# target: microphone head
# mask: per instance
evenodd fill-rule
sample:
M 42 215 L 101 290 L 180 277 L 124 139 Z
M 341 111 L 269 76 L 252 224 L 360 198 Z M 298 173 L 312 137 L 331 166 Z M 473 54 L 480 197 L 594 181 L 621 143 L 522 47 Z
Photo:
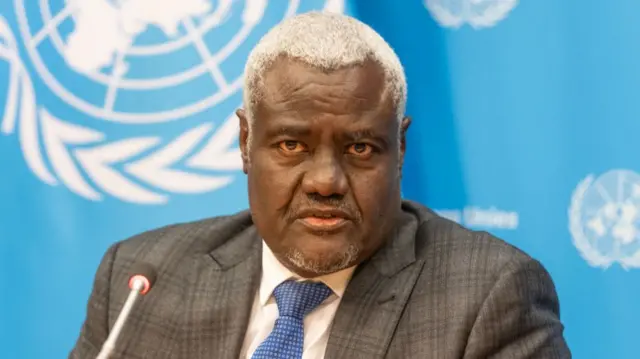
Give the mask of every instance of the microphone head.
M 154 284 L 157 276 L 157 273 L 154 267 L 149 264 L 145 263 L 136 263 L 131 267 L 130 271 L 131 275 L 129 279 L 129 285 L 130 289 L 134 289 L 134 285 L 141 282 L 142 286 L 139 293 L 143 295 L 148 293 L 151 288 Z

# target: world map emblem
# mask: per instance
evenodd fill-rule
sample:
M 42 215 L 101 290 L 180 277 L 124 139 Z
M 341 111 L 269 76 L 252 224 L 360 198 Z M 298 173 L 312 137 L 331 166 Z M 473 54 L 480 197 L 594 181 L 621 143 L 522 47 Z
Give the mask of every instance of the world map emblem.
M 510 12 L 517 6 L 519 0 L 424 0 L 424 4 L 432 16 L 440 26 L 450 28 L 459 28 L 466 24 L 475 29 L 485 28 L 494 26 L 507 17 Z
M 630 170 L 622 169 L 615 169 L 607 172 L 599 176 L 589 175 L 579 183 L 573 194 L 568 212 L 569 220 L 569 228 L 574 244 L 583 258 L 591 265 L 595 267 L 607 268 L 616 262 L 626 269 L 640 267 L 640 175 Z
M 10 63 L 5 108 L 0 108 L 0 139 L 15 135 L 27 166 L 36 177 L 50 186 L 60 186 L 88 200 L 99 201 L 109 197 L 135 204 L 164 204 L 174 195 L 193 195 L 222 189 L 241 175 L 241 161 L 237 143 L 238 121 L 233 111 L 241 106 L 243 71 L 247 56 L 260 37 L 280 21 L 295 14 L 315 10 L 344 12 L 344 0 L 311 1 L 221 0 L 47 0 L 39 1 L 13 0 L 17 23 L 14 27 L 0 14 L 0 59 Z

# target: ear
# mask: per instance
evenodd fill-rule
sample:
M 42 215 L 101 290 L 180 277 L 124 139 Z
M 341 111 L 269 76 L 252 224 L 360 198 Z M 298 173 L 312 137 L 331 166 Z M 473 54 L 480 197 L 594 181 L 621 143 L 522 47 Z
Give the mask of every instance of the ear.
M 246 175 L 248 173 L 249 161 L 248 145 L 249 131 L 249 126 L 245 111 L 243 109 L 239 109 L 235 112 L 239 120 L 239 143 L 241 151 L 241 156 L 243 164 L 243 171 Z
M 406 150 L 406 133 L 408 130 L 410 126 L 411 122 L 411 118 L 409 117 L 405 117 L 402 121 L 400 125 L 400 131 L 399 136 L 400 144 L 399 142 L 400 157 L 399 162 L 400 160 L 400 168 L 401 170 L 404 162 L 404 158 Z

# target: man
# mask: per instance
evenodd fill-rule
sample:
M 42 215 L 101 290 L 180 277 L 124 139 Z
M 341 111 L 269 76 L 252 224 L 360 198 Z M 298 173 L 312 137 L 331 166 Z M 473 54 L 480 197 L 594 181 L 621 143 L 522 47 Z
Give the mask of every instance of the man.
M 418 203 L 400 200 L 400 182 L 409 118 L 405 118 L 406 83 L 401 63 L 386 42 L 368 26 L 343 15 L 308 13 L 284 21 L 265 36 L 250 55 L 246 67 L 244 110 L 238 110 L 242 159 L 248 179 L 250 212 L 161 228 L 113 245 L 107 252 L 97 272 L 81 334 L 70 356 L 74 358 L 93 358 L 102 346 L 128 294 L 127 282 L 132 264 L 151 263 L 158 271 L 155 287 L 138 303 L 116 345 L 115 358 L 475 358 L 570 358 L 559 316 L 559 304 L 552 280 L 540 264 L 515 248 L 486 233 L 471 231 L 440 217 Z

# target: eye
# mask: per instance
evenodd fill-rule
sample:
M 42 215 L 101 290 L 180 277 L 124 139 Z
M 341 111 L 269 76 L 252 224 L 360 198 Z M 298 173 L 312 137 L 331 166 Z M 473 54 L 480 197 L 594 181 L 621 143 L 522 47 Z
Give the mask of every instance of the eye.
M 365 143 L 357 143 L 350 145 L 347 150 L 348 153 L 354 155 L 364 157 L 368 156 L 375 150 L 372 146 Z
M 287 140 L 280 142 L 278 146 L 283 151 L 289 153 L 298 153 L 302 152 L 306 149 L 305 148 L 303 144 L 297 141 L 290 140 Z

